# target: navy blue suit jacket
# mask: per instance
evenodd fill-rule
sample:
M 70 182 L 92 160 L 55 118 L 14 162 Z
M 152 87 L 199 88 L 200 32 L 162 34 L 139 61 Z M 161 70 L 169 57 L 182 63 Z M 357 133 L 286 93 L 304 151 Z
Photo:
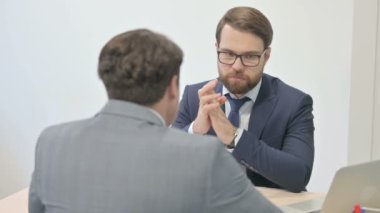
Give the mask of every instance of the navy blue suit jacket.
M 261 87 L 257 99 L 252 108 L 248 130 L 244 130 L 243 134 L 232 153 L 236 160 L 247 167 L 247 175 L 254 185 L 278 188 L 282 188 L 294 192 L 306 190 L 306 186 L 309 181 L 312 171 L 314 155 L 314 129 L 312 109 L 313 100 L 310 96 L 286 84 L 277 78 L 264 74 L 262 80 Z M 190 125 L 195 119 L 197 115 L 199 104 L 198 91 L 206 82 L 196 84 L 186 86 L 181 101 L 178 115 L 172 126 L 187 131 Z M 218 82 L 215 92 L 222 92 L 222 83 Z M 208 134 L 215 134 L 213 130 L 209 130 Z

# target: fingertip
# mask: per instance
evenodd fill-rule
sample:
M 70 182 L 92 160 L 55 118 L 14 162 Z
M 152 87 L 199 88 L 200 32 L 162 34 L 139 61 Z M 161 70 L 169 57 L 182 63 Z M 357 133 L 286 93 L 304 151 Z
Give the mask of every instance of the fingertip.
M 224 105 L 226 101 L 227 100 L 223 98 L 219 98 L 221 99 L 218 99 L 218 101 L 220 105 Z

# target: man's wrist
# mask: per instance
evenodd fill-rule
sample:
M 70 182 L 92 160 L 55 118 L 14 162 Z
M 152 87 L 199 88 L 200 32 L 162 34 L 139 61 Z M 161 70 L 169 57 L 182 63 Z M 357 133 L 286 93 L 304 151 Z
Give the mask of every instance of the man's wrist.
M 238 135 L 238 129 L 234 127 L 233 130 L 232 135 L 232 139 L 230 143 L 225 146 L 229 149 L 231 149 L 235 148 L 235 140 Z
M 199 124 L 195 122 L 197 121 L 193 121 L 189 127 L 189 128 L 188 132 L 192 134 L 205 135 L 207 132 L 208 131 L 204 132 L 200 131 L 197 125 Z

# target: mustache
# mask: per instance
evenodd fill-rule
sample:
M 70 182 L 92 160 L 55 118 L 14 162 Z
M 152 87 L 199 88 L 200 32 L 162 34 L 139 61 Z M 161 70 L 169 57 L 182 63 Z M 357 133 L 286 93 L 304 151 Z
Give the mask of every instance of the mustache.
M 232 74 L 228 74 L 224 77 L 228 78 L 232 78 L 230 77 L 236 78 L 247 79 L 248 77 L 246 75 L 237 73 L 230 73 Z

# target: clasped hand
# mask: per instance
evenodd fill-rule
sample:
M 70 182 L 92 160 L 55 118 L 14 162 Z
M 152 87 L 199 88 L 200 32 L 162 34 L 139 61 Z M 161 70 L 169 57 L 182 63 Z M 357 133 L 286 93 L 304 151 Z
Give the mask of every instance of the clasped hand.
M 205 84 L 202 88 L 198 90 L 199 103 L 199 107 L 197 116 L 193 123 L 193 132 L 199 134 L 206 134 L 212 127 L 221 142 L 226 145 L 230 144 L 234 137 L 235 128 L 230 122 L 221 108 L 221 107 L 228 99 L 220 93 L 215 93 L 215 88 L 218 82 L 216 79 Z

